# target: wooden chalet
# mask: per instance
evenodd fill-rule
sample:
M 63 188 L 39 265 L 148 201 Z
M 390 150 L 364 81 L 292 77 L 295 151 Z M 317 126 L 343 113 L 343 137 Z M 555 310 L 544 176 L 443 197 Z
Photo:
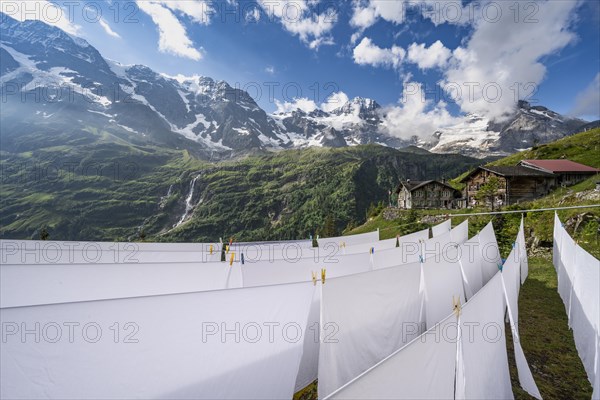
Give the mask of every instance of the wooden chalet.
M 401 181 L 396 191 L 398 195 L 398 208 L 403 209 L 445 209 L 460 208 L 460 200 L 462 196 L 461 192 L 446 183 L 434 180 L 420 181 L 405 180 L 407 181 Z
M 500 187 L 494 200 L 494 205 L 499 206 L 515 204 L 523 201 L 530 200 L 541 197 L 549 193 L 556 185 L 556 177 L 553 173 L 518 165 L 520 166 L 482 166 L 477 168 L 461 180 L 466 186 L 464 192 L 467 206 L 474 206 L 478 205 L 477 194 L 481 187 L 487 183 L 491 177 L 497 177 L 500 183 Z

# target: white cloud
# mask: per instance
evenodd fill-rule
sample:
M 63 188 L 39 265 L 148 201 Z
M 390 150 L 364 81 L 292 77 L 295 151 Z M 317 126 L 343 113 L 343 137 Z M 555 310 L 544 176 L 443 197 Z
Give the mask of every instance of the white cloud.
M 349 101 L 349 98 L 344 92 L 340 91 L 339 92 L 335 92 L 330 95 L 320 106 L 321 110 L 326 111 L 324 112 L 329 112 L 344 105 Z
M 511 7 L 515 7 L 514 2 L 494 2 L 495 7 L 500 7 L 502 16 L 495 22 L 481 18 L 475 21 L 473 33 L 465 45 L 454 50 L 441 84 L 453 97 L 463 112 L 479 114 L 500 121 L 514 110 L 517 100 L 525 98 L 544 78 L 547 69 L 540 61 L 543 57 L 555 53 L 573 41 L 576 37 L 569 29 L 573 15 L 578 3 L 574 1 L 537 1 L 537 12 L 534 17 L 536 22 L 528 23 L 525 17 L 515 20 L 515 15 Z M 518 4 L 521 9 L 533 3 L 528 1 Z
M 358 39 L 362 36 L 362 31 L 358 31 L 360 32 L 356 32 L 351 35 L 350 43 L 353 45 L 355 44 Z
M 81 26 L 72 22 L 67 10 L 65 10 L 56 4 L 46 0 L 29 0 L 25 1 L 0 1 L 0 12 L 4 13 L 10 17 L 20 21 L 29 20 L 38 20 L 50 25 L 55 26 L 72 35 L 77 36 L 81 34 Z
M 353 7 L 353 13 L 350 22 L 351 26 L 361 29 L 361 31 L 373 25 L 376 21 L 378 17 L 377 12 L 375 8 L 364 4 L 359 1 L 355 1 Z
M 353 13 L 350 22 L 351 26 L 358 28 L 361 32 L 373 25 L 380 19 L 396 24 L 401 24 L 411 17 L 419 17 L 430 20 L 435 26 L 445 23 L 461 25 L 467 23 L 475 13 L 480 3 L 478 2 L 463 7 L 461 1 L 453 1 L 441 2 L 438 0 L 422 0 L 418 1 L 410 0 L 354 0 L 353 5 Z
M 137 3 L 140 9 L 149 15 L 157 26 L 159 33 L 159 51 L 194 60 L 201 60 L 202 54 L 193 45 L 193 43 L 187 34 L 185 27 L 178 19 L 171 10 L 178 10 L 191 16 L 196 22 L 202 22 L 201 16 L 205 14 L 191 7 L 194 2 L 176 1 L 166 1 L 162 2 L 152 1 L 138 0 Z M 168 4 L 168 8 L 162 4 L 163 3 Z
M 344 105 L 349 101 L 349 97 L 342 91 L 332 93 L 322 104 L 318 105 L 314 101 L 307 98 L 295 98 L 290 102 L 282 102 L 276 99 L 275 102 L 277 109 L 274 113 L 287 113 L 299 109 L 307 113 L 319 109 L 326 112 L 330 112 Z
M 353 58 L 355 63 L 361 65 L 370 65 L 376 67 L 389 67 L 398 68 L 401 64 L 406 54 L 405 50 L 398 46 L 394 45 L 390 48 L 381 48 L 374 44 L 372 42 L 370 38 L 365 37 L 353 50 Z
M 260 10 L 256 7 L 252 7 L 252 8 L 248 10 L 247 9 L 244 17 L 246 22 L 251 23 L 256 23 L 260 21 L 261 13 L 260 15 Z
M 313 40 L 308 43 L 309 48 L 314 50 L 318 50 L 319 47 L 323 45 L 334 45 L 335 43 L 332 37 L 326 36 L 328 37 L 320 37 Z
M 190 17 L 195 22 L 201 24 L 207 25 L 211 22 L 211 17 L 216 13 L 210 1 L 198 0 L 156 0 L 153 2 L 159 3 L 175 12 L 179 12 Z
M 456 124 L 461 121 L 461 118 L 454 117 L 447 111 L 445 102 L 441 101 L 436 104 L 430 100 L 426 100 L 424 91 L 420 83 L 410 82 L 405 82 L 402 97 L 398 105 L 383 108 L 383 117 L 382 126 L 384 131 L 391 135 L 405 139 L 409 139 L 415 135 L 421 138 L 428 138 L 438 129 Z
M 271 65 L 270 65 L 266 67 L 265 68 L 265 72 L 271 75 L 274 75 L 275 73 L 275 67 Z
M 317 4 L 318 0 L 311 1 L 297 0 L 281 0 L 277 1 L 265 0 L 258 0 L 259 3 L 266 14 L 269 20 L 278 20 L 288 32 L 298 36 L 302 42 L 306 44 L 313 49 L 317 49 L 322 45 L 329 45 L 334 43 L 330 33 L 336 22 L 338 17 L 336 11 L 331 7 L 319 14 L 310 9 Z
M 296 98 L 291 102 L 281 102 L 275 98 L 275 102 L 277 109 L 275 113 L 287 113 L 299 109 L 307 113 L 311 112 L 318 108 L 315 102 L 307 98 Z
M 352 26 L 360 29 L 361 31 L 373 25 L 380 18 L 392 23 L 399 24 L 405 21 L 406 4 L 406 0 L 396 0 L 392 1 L 388 0 L 355 0 L 353 6 L 353 14 L 350 21 Z
M 117 38 L 121 38 L 121 36 L 113 30 L 107 22 L 102 18 L 99 21 L 100 26 L 101 26 L 108 35 Z
M 593 81 L 582 92 L 577 95 L 574 108 L 571 112 L 572 115 L 583 117 L 587 117 L 600 118 L 600 73 L 598 73 Z
M 425 47 L 425 44 L 420 44 L 412 43 L 408 48 L 408 55 L 407 59 L 412 62 L 417 64 L 422 69 L 427 69 L 436 67 L 440 68 L 445 66 L 451 55 L 451 51 L 447 48 L 438 40 L 432 44 L 429 48 Z

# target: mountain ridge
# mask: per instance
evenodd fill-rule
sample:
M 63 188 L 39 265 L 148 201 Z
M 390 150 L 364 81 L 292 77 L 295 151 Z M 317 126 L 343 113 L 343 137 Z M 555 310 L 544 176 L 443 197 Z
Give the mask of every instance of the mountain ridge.
M 59 128 L 66 118 L 54 118 L 69 109 L 71 124 L 81 121 L 81 126 L 89 125 L 90 114 L 94 114 L 93 123 L 109 125 L 121 135 L 130 135 L 176 149 L 185 148 L 204 158 L 220 158 L 254 149 L 278 150 L 316 146 L 339 147 L 376 143 L 395 148 L 417 145 L 435 153 L 459 153 L 482 158 L 489 155 L 500 156 L 568 135 L 588 122 L 563 116 L 540 106 L 532 106 L 525 102 L 519 102 L 514 115 L 504 124 L 493 123 L 482 117 L 468 116 L 458 125 L 441 128 L 427 137 L 416 138 L 408 131 L 401 137 L 389 135 L 384 127 L 385 109 L 372 99 L 357 97 L 326 111 L 320 108 L 307 112 L 300 109 L 269 114 L 262 109 L 247 92 L 230 86 L 227 82 L 202 76 L 170 76 L 156 72 L 144 65 L 125 65 L 106 59 L 88 42 L 39 21 L 19 22 L 3 14 L 0 18 L 2 66 L 0 73 L 4 96 L 8 98 L 8 120 L 25 109 L 41 116 L 44 126 L 55 122 Z M 32 98 L 40 88 L 42 92 L 69 91 L 66 95 L 22 105 L 20 100 Z M 41 124 L 36 118 L 29 118 L 28 123 Z M 64 105 L 66 96 L 72 104 Z

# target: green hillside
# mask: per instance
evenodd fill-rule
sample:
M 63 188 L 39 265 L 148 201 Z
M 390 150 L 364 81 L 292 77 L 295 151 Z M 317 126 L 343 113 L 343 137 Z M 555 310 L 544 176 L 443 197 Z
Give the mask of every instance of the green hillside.
M 175 230 L 160 236 L 161 240 L 191 241 L 233 236 L 240 240 L 259 240 L 305 238 L 312 234 L 333 236 L 341 233 L 345 228 L 358 225 L 365 221 L 367 212 L 372 204 L 387 203 L 389 199 L 388 191 L 394 189 L 401 178 L 410 177 L 420 180 L 430 176 L 441 177 L 457 173 L 476 164 L 478 160 L 457 155 L 425 155 L 405 152 L 375 145 L 336 149 L 313 148 L 300 150 L 290 150 L 245 158 L 234 162 L 218 164 L 208 171 L 204 171 L 196 183 L 198 195 L 202 200 L 195 210 L 191 220 Z M 194 177 L 195 172 L 189 174 L 188 178 Z
M 566 137 L 562 139 L 548 144 L 537 146 L 529 150 L 521 152 L 515 154 L 491 163 L 489 165 L 515 165 L 520 161 L 526 159 L 559 159 L 564 158 L 587 165 L 600 168 L 600 127 L 589 131 Z
M 348 227 L 362 224 L 372 203 L 388 202 L 388 191 L 396 186 L 400 178 L 449 177 L 477 164 L 479 160 L 463 156 L 422 154 L 374 145 L 337 149 L 314 148 L 257 154 L 224 162 L 201 161 L 184 151 L 168 150 L 145 143 L 136 144 L 115 137 L 107 131 L 91 129 L 83 132 L 33 132 L 0 155 L 3 194 L 0 204 L 0 236 L 6 238 L 37 238 L 43 226 L 54 240 L 116 240 L 209 241 L 232 236 L 240 240 L 261 240 L 303 238 L 311 234 L 334 235 Z M 176 229 L 172 229 L 184 213 L 192 181 L 197 175 L 192 198 L 193 211 L 189 220 Z M 69 146 L 54 146 L 62 141 Z M 39 149 L 31 144 L 40 142 Z

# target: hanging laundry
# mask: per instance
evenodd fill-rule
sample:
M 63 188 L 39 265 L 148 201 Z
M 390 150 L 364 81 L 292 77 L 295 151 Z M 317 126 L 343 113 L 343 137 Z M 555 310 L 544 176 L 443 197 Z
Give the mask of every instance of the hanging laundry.
M 1 364 L 1 398 L 89 398 L 91 393 L 95 398 L 160 398 L 245 399 L 249 396 L 264 399 L 292 398 L 302 352 L 303 333 L 315 287 L 310 283 L 255 288 L 59 304 L 0 309 L 1 324 L 16 321 L 33 330 L 36 323 L 55 323 L 64 331 L 60 340 L 21 340 L 21 334 L 9 337 L 0 347 Z M 62 324 L 75 321 L 82 325 L 73 326 L 73 341 L 69 340 L 69 327 Z
M 339 388 L 403 346 L 422 332 L 422 325 L 419 316 L 421 302 L 419 293 L 420 265 L 412 264 L 327 280 L 322 289 L 322 333 L 319 358 L 319 397 L 323 398 Z

